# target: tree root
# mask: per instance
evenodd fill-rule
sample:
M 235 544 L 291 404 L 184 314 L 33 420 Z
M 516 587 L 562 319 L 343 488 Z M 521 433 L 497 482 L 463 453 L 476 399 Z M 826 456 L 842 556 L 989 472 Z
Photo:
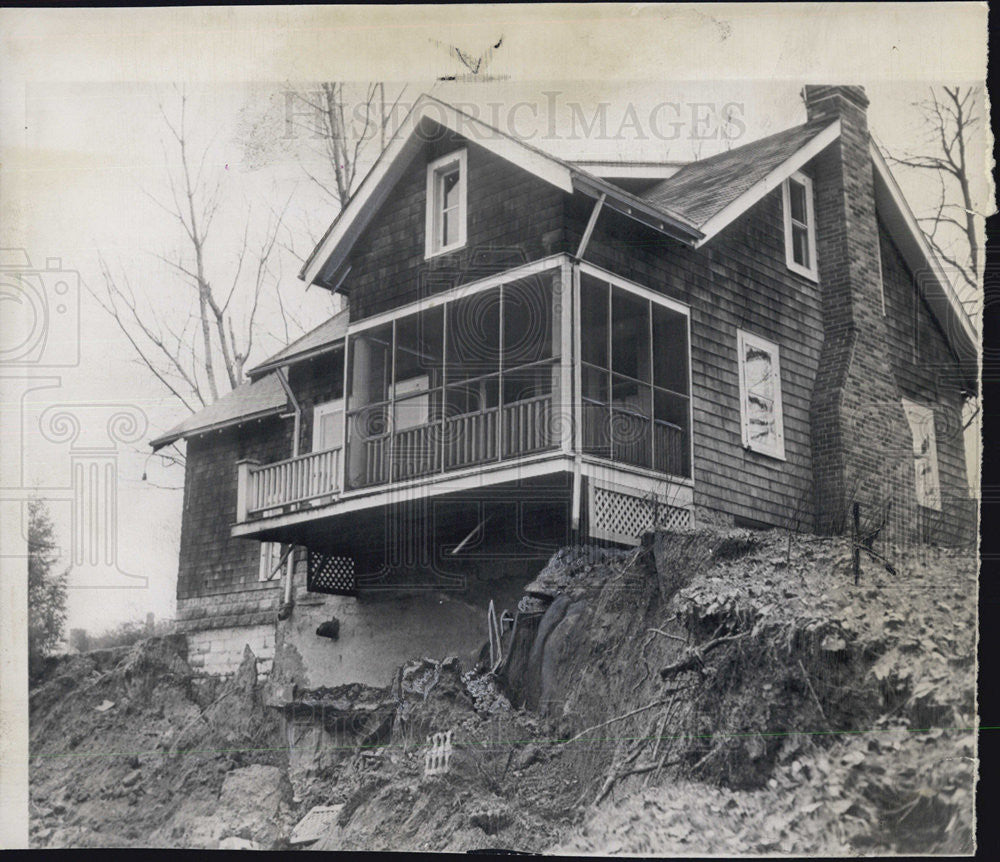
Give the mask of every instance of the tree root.
M 704 658 L 707 654 L 723 644 L 741 639 L 747 636 L 749 632 L 744 632 L 740 634 L 715 638 L 702 646 L 689 648 L 681 659 L 663 668 L 659 671 L 661 678 L 665 680 L 670 676 L 689 670 L 704 667 Z

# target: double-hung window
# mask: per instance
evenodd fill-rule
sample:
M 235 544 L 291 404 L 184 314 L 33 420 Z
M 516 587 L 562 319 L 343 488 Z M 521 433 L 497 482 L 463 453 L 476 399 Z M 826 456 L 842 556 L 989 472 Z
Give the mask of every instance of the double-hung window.
M 737 336 L 741 413 L 742 440 L 745 447 L 757 452 L 780 459 L 785 459 L 779 358 L 777 345 L 750 333 L 738 329 Z
M 280 570 L 279 565 L 288 546 L 277 542 L 260 542 L 259 581 L 263 582 L 280 579 Z
M 789 269 L 812 280 L 818 280 L 818 272 L 816 262 L 815 218 L 812 180 L 803 173 L 795 173 L 783 183 L 783 203 L 786 262 Z
M 467 153 L 464 149 L 449 154 L 434 161 L 428 165 L 427 171 L 425 245 L 425 258 L 462 248 L 466 242 L 467 184 Z

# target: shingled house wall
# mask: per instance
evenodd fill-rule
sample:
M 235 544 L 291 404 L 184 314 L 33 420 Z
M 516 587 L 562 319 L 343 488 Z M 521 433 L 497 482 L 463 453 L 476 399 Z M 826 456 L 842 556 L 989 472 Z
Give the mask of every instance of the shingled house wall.
M 811 462 L 809 404 L 823 336 L 818 285 L 790 271 L 785 262 L 781 189 L 772 192 L 699 250 L 692 250 L 607 209 L 601 212 L 583 259 L 690 306 L 694 452 L 694 501 L 699 518 L 812 529 Z M 742 443 L 737 342 L 738 328 L 775 342 L 779 346 L 786 460 L 780 460 L 745 448 Z M 576 198 L 567 205 L 567 234 L 571 244 L 582 235 L 593 203 Z
M 557 188 L 461 136 L 449 132 L 425 144 L 350 253 L 351 271 L 342 286 L 349 298 L 352 322 L 517 265 L 566 250 L 564 242 L 563 193 Z M 468 193 L 466 247 L 425 261 L 426 164 L 463 146 L 467 148 Z
M 236 519 L 236 462 L 249 457 L 265 463 L 287 457 L 291 447 L 291 421 L 274 416 L 259 421 L 191 437 L 187 440 L 184 496 L 177 592 L 177 628 L 187 633 L 193 665 L 214 673 L 229 673 L 238 665 L 244 645 L 249 643 L 256 655 L 266 663 L 260 669 L 264 671 L 273 652 L 274 619 L 280 600 L 279 581 L 259 582 L 260 543 L 256 541 L 231 537 L 230 530 Z
M 914 278 L 884 226 L 880 223 L 880 245 L 885 301 L 885 323 L 888 334 L 889 358 L 900 395 L 933 409 L 942 505 L 941 511 L 912 505 L 899 516 L 912 518 L 918 539 L 950 544 L 969 542 L 974 539 L 976 520 L 975 504 L 971 496 L 967 469 L 963 420 L 963 400 L 956 362 L 939 325 L 919 292 Z

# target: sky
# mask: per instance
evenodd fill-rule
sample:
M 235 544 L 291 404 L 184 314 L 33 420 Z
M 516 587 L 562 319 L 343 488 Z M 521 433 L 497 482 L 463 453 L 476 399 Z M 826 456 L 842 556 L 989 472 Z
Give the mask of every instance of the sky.
M 328 167 L 307 134 L 289 131 L 286 94 L 322 80 L 381 81 L 403 109 L 424 90 L 456 103 L 553 154 L 570 159 L 686 160 L 710 155 L 728 145 L 721 131 L 728 129 L 734 146 L 804 121 L 802 83 L 863 83 L 870 97 L 869 122 L 881 146 L 895 153 L 921 146 L 920 115 L 912 105 L 934 84 L 982 83 L 985 7 L 972 3 L 901 8 L 903 4 L 804 5 L 749 7 L 674 5 L 491 7 L 410 8 L 260 7 L 244 9 L 4 10 L 0 127 L 0 234 L 6 262 L 28 259 L 57 307 L 45 361 L 4 370 L 2 501 L 8 518 L 30 488 L 49 501 L 67 563 L 72 561 L 74 488 L 86 487 L 104 514 L 96 529 L 102 552 L 73 564 L 68 625 L 96 632 L 128 619 L 172 617 L 182 505 L 182 470 L 149 457 L 148 441 L 184 417 L 185 410 L 135 359 L 128 344 L 86 290 L 101 288 L 100 258 L 131 283 L 145 310 L 165 318 L 183 316 L 193 300 L 190 290 L 162 260 L 184 250 L 183 237 L 162 204 L 170 199 L 169 171 L 176 166 L 162 112 L 175 119 L 182 91 L 193 149 L 205 153 L 204 176 L 220 184 L 222 200 L 207 247 L 212 282 L 226 285 L 232 277 L 245 226 L 258 243 L 279 211 L 284 213 L 274 271 L 276 288 L 300 326 L 289 334 L 314 327 L 335 310 L 330 296 L 297 280 L 298 265 L 338 211 L 335 203 L 307 174 L 328 178 Z M 279 349 L 286 337 L 270 293 L 259 319 L 251 366 Z M 898 181 L 917 212 L 934 205 L 936 181 L 897 171 Z M 474 83 L 436 80 L 467 71 L 447 46 L 478 56 L 496 44 Z M 985 159 L 991 142 L 982 128 L 974 156 L 985 166 L 973 188 L 983 212 L 992 209 Z M 65 304 L 50 293 L 60 281 L 70 284 Z

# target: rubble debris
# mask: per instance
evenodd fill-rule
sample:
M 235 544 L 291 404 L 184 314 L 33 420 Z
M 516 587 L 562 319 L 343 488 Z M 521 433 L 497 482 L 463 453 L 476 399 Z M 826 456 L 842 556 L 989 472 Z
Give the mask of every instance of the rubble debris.
M 344 806 L 342 802 L 341 804 L 316 806 L 310 809 L 304 818 L 297 823 L 289 839 L 289 844 L 293 846 L 313 844 L 337 826 L 337 820 Z

